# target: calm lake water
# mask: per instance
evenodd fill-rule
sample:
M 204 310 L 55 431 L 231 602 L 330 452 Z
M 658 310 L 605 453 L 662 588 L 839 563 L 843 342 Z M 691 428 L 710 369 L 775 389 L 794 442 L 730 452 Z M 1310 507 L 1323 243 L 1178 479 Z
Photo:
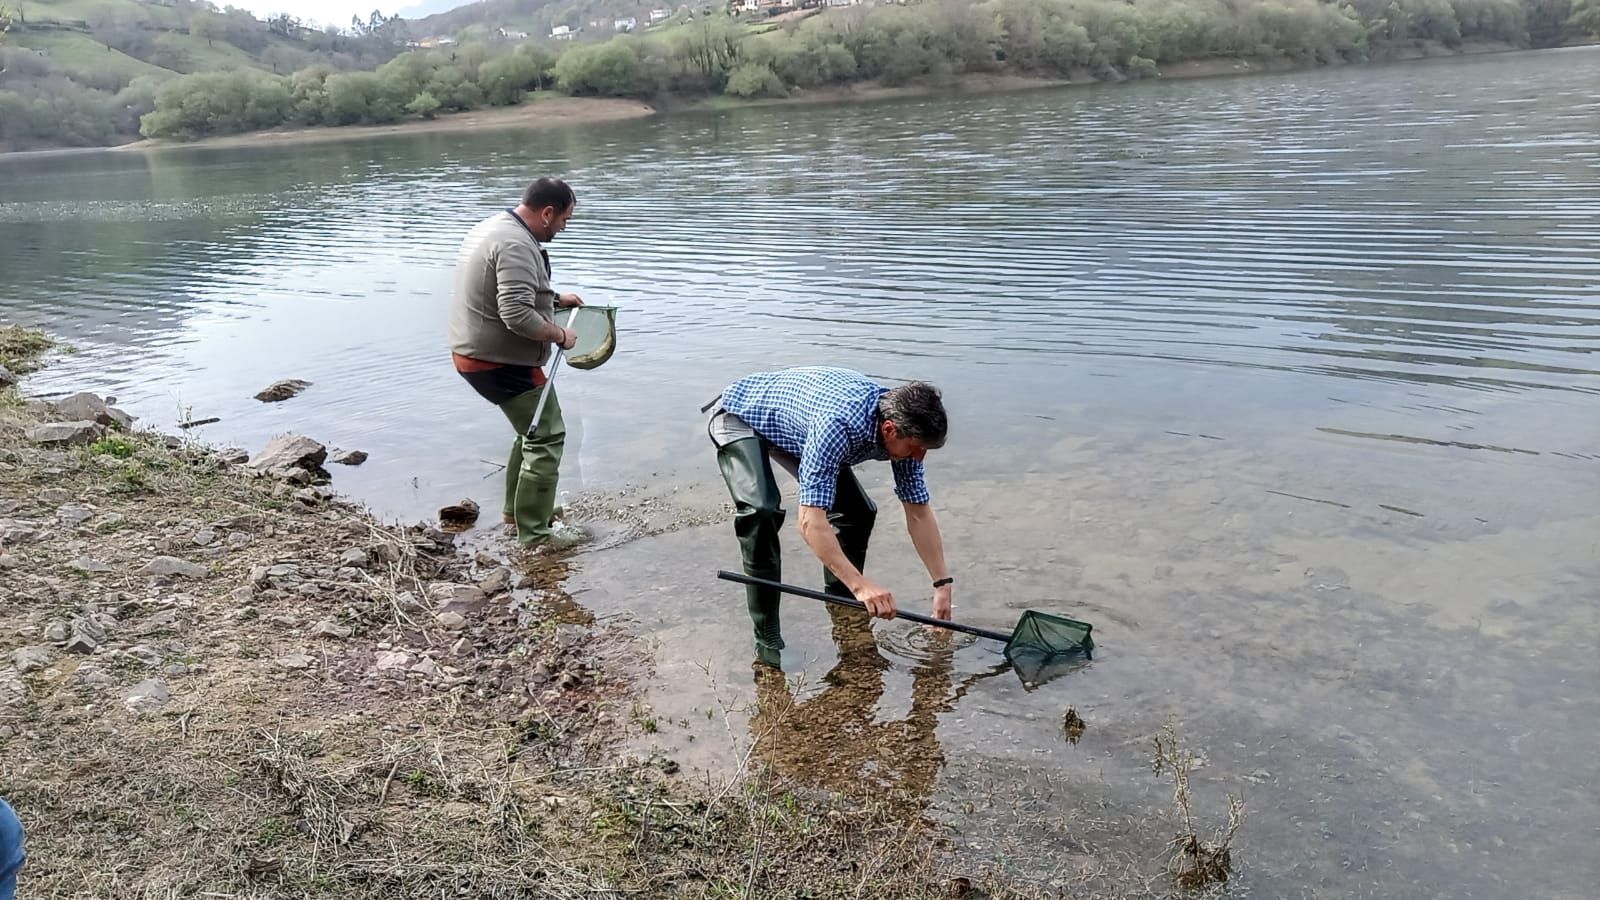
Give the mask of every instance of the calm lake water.
M 496 509 L 505 424 L 452 373 L 443 341 L 454 251 L 463 233 L 544 172 L 565 175 L 581 197 L 572 226 L 551 248 L 558 286 L 620 307 L 620 351 L 604 368 L 559 377 L 569 421 L 568 489 L 611 541 L 581 558 L 567 589 L 587 614 L 626 617 L 657 647 L 650 699 L 662 728 L 646 740 L 715 769 L 757 738 L 761 756 L 794 777 L 849 789 L 898 788 L 917 812 L 948 823 L 963 854 L 1053 882 L 1074 881 L 1096 859 L 1150 864 L 1169 834 L 1170 785 L 1150 772 L 1150 737 L 1171 717 L 1207 762 L 1196 772 L 1197 814 L 1219 825 L 1225 790 L 1245 795 L 1233 891 L 1269 897 L 1592 897 L 1600 825 L 1600 162 L 1600 51 L 1580 50 L 1277 76 L 680 116 L 538 133 L 427 135 L 308 147 L 0 158 L 0 318 L 46 327 L 78 348 L 31 382 L 34 391 L 108 391 L 150 426 L 220 416 L 200 437 L 253 449 L 285 429 L 372 454 L 334 483 L 387 517 L 413 520 L 465 495 Z M 793 682 L 753 679 L 741 592 L 713 576 L 739 561 L 698 407 L 729 380 L 759 368 L 822 363 L 940 384 L 953 416 L 951 444 L 930 459 L 931 481 L 957 579 L 957 618 L 1003 629 L 1028 607 L 1092 620 L 1102 650 L 1088 668 L 1028 691 L 987 644 L 940 645 L 899 622 L 865 630 L 803 599 L 785 607 Z M 862 472 L 884 507 L 870 568 L 913 609 L 929 602 L 881 465 Z M 275 379 L 313 381 L 296 400 L 264 406 L 250 396 Z M 818 571 L 789 531 L 790 579 L 815 584 Z M 1088 722 L 1075 745 L 1060 730 L 1068 704 Z

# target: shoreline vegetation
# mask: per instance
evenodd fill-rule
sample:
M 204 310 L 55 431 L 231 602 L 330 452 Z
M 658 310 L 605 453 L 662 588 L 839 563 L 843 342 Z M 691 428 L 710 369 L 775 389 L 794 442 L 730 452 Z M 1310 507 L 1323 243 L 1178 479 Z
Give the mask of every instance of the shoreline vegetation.
M 974 74 L 961 76 L 949 83 L 887 86 L 870 82 L 821 88 L 780 98 L 741 99 L 723 96 L 710 98 L 657 100 L 654 104 L 641 100 L 598 97 L 575 97 L 550 93 L 532 96 L 518 106 L 471 111 L 381 125 L 307 126 L 183 140 L 147 138 L 105 148 L 62 148 L 13 152 L 36 155 L 98 149 L 121 151 L 148 151 L 177 148 L 219 148 L 309 144 L 416 134 L 437 134 L 555 127 L 627 120 L 690 111 L 827 104 L 960 95 L 984 95 L 1105 84 L 1093 77 L 1059 78 L 1013 75 Z M 1185 61 L 1162 71 L 1156 80 L 1174 81 L 1246 76 L 1312 70 L 1283 60 L 1234 58 Z M 1365 65 L 1409 64 L 1501 53 L 1539 52 L 1500 42 L 1470 42 L 1453 49 L 1438 45 L 1409 48 L 1407 53 Z
M 1187 780 L 1195 758 L 1168 728 L 1153 738 L 1158 779 L 1172 782 L 1174 808 L 1140 815 L 1127 850 L 1078 854 L 1045 885 L 1020 881 L 991 860 L 958 857 L 920 795 L 870 782 L 836 790 L 780 771 L 784 747 L 773 743 L 801 688 L 758 680 L 759 710 L 710 682 L 728 732 L 724 772 L 681 771 L 676 760 L 632 742 L 690 724 L 659 719 L 642 698 L 652 665 L 646 637 L 590 616 L 562 587 L 576 559 L 521 554 L 496 537 L 382 523 L 329 490 L 325 448 L 302 436 L 276 438 L 254 455 L 139 428 L 107 398 L 85 393 L 45 401 L 24 396 L 18 381 L 41 365 L 53 342 L 41 333 L 0 323 L 0 671 L 0 789 L 26 826 L 29 859 L 20 876 L 24 895 L 57 897 L 216 896 L 375 900 L 444 896 L 582 898 L 895 897 L 899 900 L 1178 897 L 1195 885 L 1227 878 L 1242 805 L 1194 813 Z M 1213 841 L 1196 830 L 1226 820 Z
M 310 134 L 310 129 L 407 126 L 420 131 L 535 124 L 542 110 L 559 122 L 605 120 L 619 108 L 596 100 L 631 102 L 633 112 L 762 103 L 830 101 L 1059 84 L 1099 83 L 1297 69 L 1587 43 L 1600 37 L 1600 0 L 1001 0 L 931 0 L 734 13 L 719 6 L 683 7 L 668 19 L 635 31 L 569 40 L 508 38 L 489 21 L 458 27 L 455 38 L 412 40 L 406 21 L 378 16 L 345 30 L 311 32 L 283 15 L 263 24 L 238 9 L 221 18 L 202 0 L 179 7 L 132 4 L 148 19 L 129 32 L 120 19 L 99 25 L 39 18 L 64 0 L 37 0 L 26 24 L 18 20 L 0 45 L 0 149 L 119 145 L 140 137 L 167 142 L 190 142 L 220 136 Z M 451 13 L 451 20 L 498 15 L 491 3 Z M 146 40 L 153 29 L 167 42 Z

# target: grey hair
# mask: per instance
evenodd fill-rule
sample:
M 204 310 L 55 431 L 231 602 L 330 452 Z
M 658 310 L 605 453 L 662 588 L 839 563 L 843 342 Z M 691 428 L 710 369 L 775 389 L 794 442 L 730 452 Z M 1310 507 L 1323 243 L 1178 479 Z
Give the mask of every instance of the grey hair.
M 943 446 L 947 438 L 948 422 L 940 391 L 932 385 L 917 380 L 889 390 L 880 398 L 878 409 L 883 419 L 894 423 L 902 437 L 919 440 L 927 449 L 937 449 Z

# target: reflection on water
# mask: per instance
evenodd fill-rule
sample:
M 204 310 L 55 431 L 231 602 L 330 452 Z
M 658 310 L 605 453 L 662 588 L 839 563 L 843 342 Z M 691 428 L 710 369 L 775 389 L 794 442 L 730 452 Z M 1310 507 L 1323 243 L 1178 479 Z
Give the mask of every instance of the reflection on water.
M 829 605 L 828 610 L 839 660 L 821 676 L 821 688 L 802 698 L 794 696 L 783 672 L 761 664 L 755 665 L 756 712 L 749 721 L 757 755 L 779 775 L 859 797 L 872 796 L 890 801 L 926 805 L 945 757 L 935 736 L 938 715 L 952 708 L 950 651 L 935 652 L 914 668 L 911 708 L 901 719 L 877 719 L 889 662 L 881 655 L 866 615 Z
M 694 762 L 717 765 L 713 681 L 794 709 L 796 726 L 757 724 L 768 759 L 794 775 L 894 788 L 951 826 L 961 847 L 1043 876 L 1120 853 L 1148 860 L 1171 789 L 1149 776 L 1147 739 L 1172 714 L 1209 758 L 1195 785 L 1203 802 L 1242 788 L 1250 805 L 1234 885 L 1275 897 L 1585 896 L 1593 890 L 1600 721 L 1600 467 L 1600 49 L 1582 49 L 1424 65 L 829 108 L 747 110 L 527 134 L 429 135 L 310 147 L 0 160 L 0 306 L 6 318 L 48 325 L 80 348 L 33 382 L 42 391 L 102 389 L 154 424 L 217 416 L 199 437 L 253 447 L 287 429 L 372 455 L 335 484 L 391 516 L 416 517 L 465 496 L 496 509 L 505 427 L 450 371 L 442 341 L 455 247 L 470 224 L 513 200 L 530 176 L 558 171 L 578 186 L 579 214 L 551 251 L 560 286 L 621 307 L 618 354 L 603 368 L 561 377 L 569 430 L 564 483 L 590 494 L 586 515 L 621 523 L 570 579 L 572 615 L 625 616 L 659 642 L 652 704 L 675 724 L 658 737 Z M 738 559 L 698 404 L 739 374 L 805 362 L 939 383 L 952 413 L 952 441 L 929 461 L 963 622 L 1005 630 L 1028 608 L 1095 623 L 1095 664 L 1031 692 L 1015 677 L 984 677 L 1000 660 L 990 642 L 921 648 L 888 624 L 852 631 L 809 602 L 785 607 L 786 637 L 812 673 L 834 673 L 815 693 L 751 679 L 744 604 L 713 575 Z M 886 512 L 874 543 L 874 576 L 917 609 L 926 575 Z M 250 398 L 269 382 L 292 376 L 314 384 L 293 401 L 264 405 Z M 1061 734 L 1068 705 L 1092 725 L 1074 745 Z M 787 569 L 816 572 L 792 533 Z M 885 472 L 867 466 L 862 481 L 885 498 Z

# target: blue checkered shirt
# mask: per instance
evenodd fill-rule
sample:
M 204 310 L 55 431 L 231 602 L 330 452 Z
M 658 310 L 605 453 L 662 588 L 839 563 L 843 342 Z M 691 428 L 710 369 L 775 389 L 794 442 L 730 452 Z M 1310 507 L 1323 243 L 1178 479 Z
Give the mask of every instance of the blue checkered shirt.
M 834 503 L 837 478 L 842 469 L 870 459 L 889 460 L 879 432 L 878 403 L 887 390 L 858 372 L 841 368 L 803 367 L 750 375 L 729 386 L 721 397 L 722 406 L 748 423 L 764 440 L 798 458 L 799 504 L 829 509 Z M 896 496 L 905 503 L 926 504 L 930 501 L 922 460 L 907 459 L 891 461 Z

